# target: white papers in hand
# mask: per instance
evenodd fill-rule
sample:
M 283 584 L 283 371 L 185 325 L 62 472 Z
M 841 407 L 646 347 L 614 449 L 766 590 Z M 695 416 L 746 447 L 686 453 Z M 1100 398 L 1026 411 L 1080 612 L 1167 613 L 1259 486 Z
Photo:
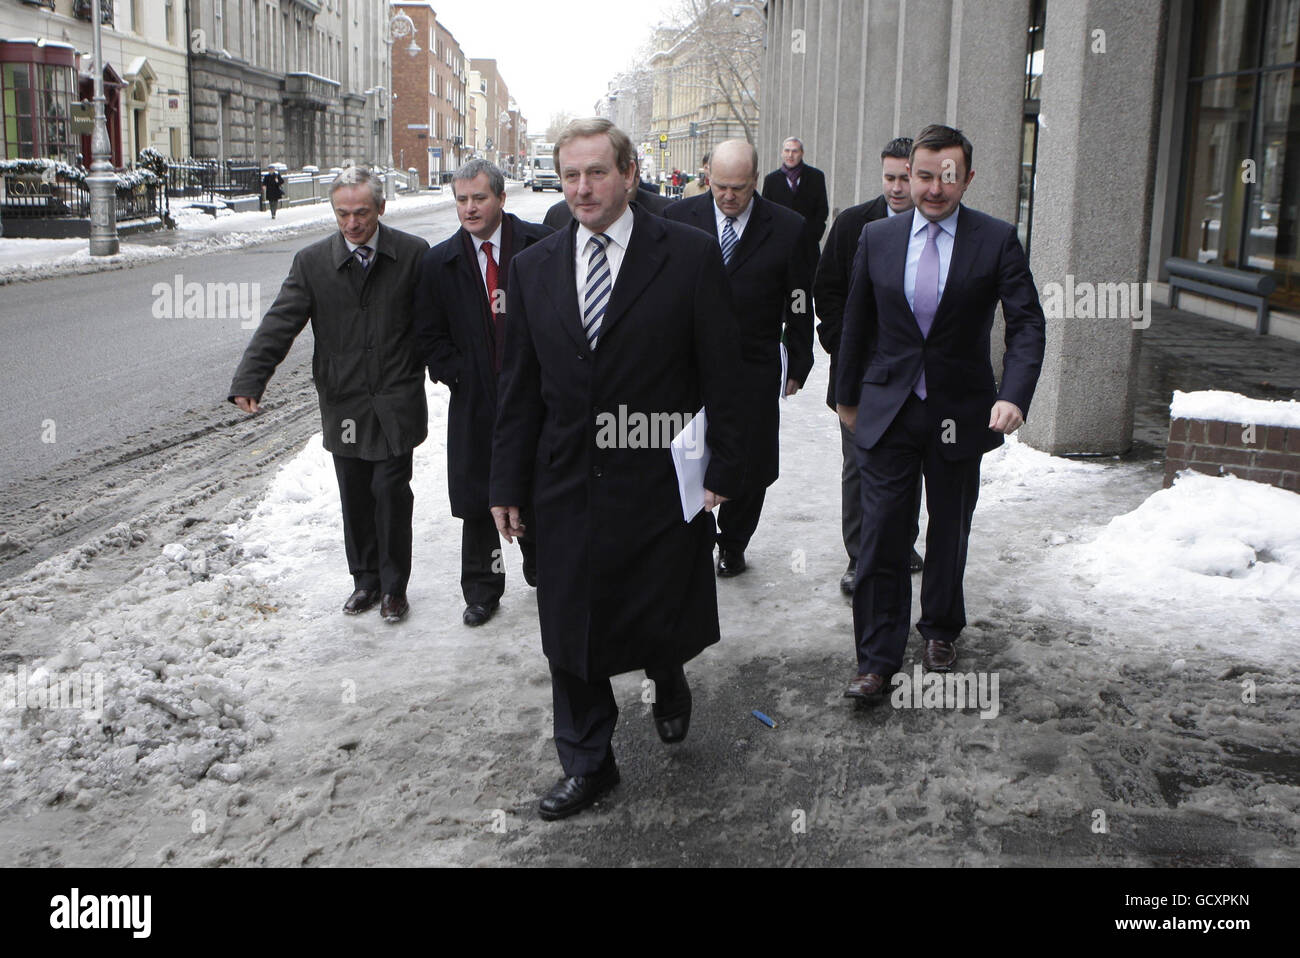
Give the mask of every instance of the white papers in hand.
M 670 448 L 677 476 L 684 520 L 689 523 L 704 508 L 704 479 L 711 454 L 706 443 L 707 419 L 704 408 L 702 408 L 672 441 Z
M 781 376 L 778 395 L 781 399 L 786 398 L 786 387 L 788 379 L 788 367 L 789 361 L 787 348 L 784 342 L 780 342 Z

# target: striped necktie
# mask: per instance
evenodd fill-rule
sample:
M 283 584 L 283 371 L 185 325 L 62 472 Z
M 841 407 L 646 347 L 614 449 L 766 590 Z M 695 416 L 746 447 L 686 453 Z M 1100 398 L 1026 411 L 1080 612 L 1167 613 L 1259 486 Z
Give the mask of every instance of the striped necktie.
M 738 242 L 738 238 L 733 228 L 736 221 L 736 217 L 726 217 L 721 237 L 722 256 L 724 261 L 724 265 L 729 263 Z
M 584 331 L 591 350 L 595 349 L 601 323 L 608 301 L 612 285 L 611 273 L 606 254 L 606 245 L 611 239 L 604 233 L 593 235 L 589 242 L 589 267 L 583 295 L 583 319 Z
M 367 270 L 370 262 L 370 258 L 373 251 L 368 245 L 357 246 L 354 252 L 363 269 Z

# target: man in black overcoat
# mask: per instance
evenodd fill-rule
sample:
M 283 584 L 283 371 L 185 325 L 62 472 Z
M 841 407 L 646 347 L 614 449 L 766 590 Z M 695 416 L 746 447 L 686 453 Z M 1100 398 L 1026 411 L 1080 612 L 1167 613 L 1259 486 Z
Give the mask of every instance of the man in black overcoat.
M 737 575 L 746 569 L 745 551 L 758 525 L 767 490 L 779 475 L 779 406 L 783 390 L 788 397 L 800 390 L 813 365 L 813 248 L 803 237 L 804 224 L 801 216 L 757 196 L 758 156 L 752 145 L 741 139 L 721 142 L 712 152 L 710 192 L 675 202 L 663 215 L 705 231 L 722 251 L 741 334 L 741 349 L 747 371 L 748 463 L 744 493 L 719 507 L 717 574 L 723 578 Z M 788 354 L 788 369 L 783 383 L 780 345 L 784 341 Z
M 900 136 L 890 141 L 881 153 L 883 192 L 870 201 L 847 208 L 834 219 L 818 264 L 814 285 L 819 340 L 830 357 L 830 371 L 827 390 L 827 405 L 835 411 L 834 391 L 844 306 L 850 286 L 852 265 L 861 233 L 867 223 L 909 212 L 913 209 L 908 169 L 912 139 Z M 848 557 L 848 566 L 840 581 L 841 592 L 852 595 L 856 572 L 861 523 L 861 503 L 856 456 L 851 433 L 840 423 L 842 454 L 841 490 L 842 494 L 842 537 Z M 923 567 L 922 559 L 913 546 L 909 564 L 910 571 L 919 572 Z M 918 482 L 917 517 L 919 512 L 921 486 Z
M 552 231 L 504 212 L 506 178 L 496 166 L 480 158 L 463 165 L 453 176 L 452 185 L 461 226 L 451 237 L 428 251 L 423 258 L 415 299 L 415 320 L 418 345 L 432 380 L 446 384 L 450 391 L 447 443 L 448 491 L 452 515 L 462 520 L 461 585 L 466 605 L 462 620 L 469 626 L 479 626 L 493 617 L 506 584 L 500 537 L 489 508 L 488 487 L 493 427 L 496 415 L 498 379 L 504 354 L 505 312 L 508 271 L 513 256 Z M 531 586 L 535 584 L 535 549 L 531 536 L 520 537 L 524 577 Z
M 764 178 L 761 196 L 765 199 L 795 211 L 805 218 L 805 238 L 819 249 L 829 214 L 828 194 L 824 172 L 803 162 L 804 148 L 802 141 L 794 136 L 784 141 L 782 149 L 783 164 Z
M 744 411 L 737 329 L 719 248 L 712 238 L 627 203 L 635 175 L 633 146 L 625 134 L 604 119 L 571 122 L 557 142 L 558 170 L 576 221 L 514 257 L 509 284 L 507 333 L 491 468 L 490 501 L 500 529 L 508 539 L 522 532 L 520 506 L 531 501 L 538 554 L 538 604 L 542 645 L 551 666 L 555 741 L 564 775 L 539 803 L 543 819 L 563 818 L 588 806 L 620 780 L 611 743 L 618 710 L 608 677 L 641 668 L 654 683 L 653 716 L 661 740 L 678 743 L 688 734 L 692 697 L 682 665 L 720 637 L 711 555 L 715 533 L 712 506 L 739 492 L 744 476 Z M 698 493 L 704 505 L 687 521 L 669 442 L 701 407 L 707 416 L 707 464 Z M 690 444 L 687 461 L 702 464 L 703 447 Z
M 385 205 L 382 184 L 366 167 L 349 167 L 330 186 L 330 199 L 340 231 L 296 253 L 287 278 L 243 355 L 229 391 L 229 400 L 246 412 L 255 413 L 270 377 L 309 320 L 314 338 L 313 375 L 319 396 L 324 447 L 332 453 L 341 497 L 346 553 L 355 588 L 342 610 L 356 615 L 378 604 L 384 620 L 398 623 L 409 611 L 406 592 L 411 570 L 413 497 L 410 488 L 413 449 L 428 435 L 422 361 L 416 349 L 412 318 L 412 301 L 421 257 L 429 247 L 425 240 L 380 224 Z

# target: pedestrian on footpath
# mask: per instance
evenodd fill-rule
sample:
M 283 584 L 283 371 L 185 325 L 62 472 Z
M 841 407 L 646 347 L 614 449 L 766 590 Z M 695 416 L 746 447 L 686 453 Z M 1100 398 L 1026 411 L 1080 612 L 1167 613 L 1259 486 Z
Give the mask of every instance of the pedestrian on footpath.
M 355 587 L 342 611 L 357 615 L 378 604 L 384 621 L 398 623 L 408 614 L 407 587 L 411 570 L 413 496 L 410 488 L 413 449 L 427 437 L 427 417 L 423 365 L 415 340 L 412 301 L 426 240 L 380 224 L 385 205 L 382 183 L 367 167 L 348 167 L 330 185 L 330 201 L 340 230 L 298 252 L 276 299 L 246 349 L 230 388 L 229 400 L 248 413 L 256 413 L 269 379 L 309 320 L 314 337 L 313 374 L 319 396 L 324 446 L 333 456 L 342 509 L 346 556 Z
M 931 124 L 914 141 L 909 162 L 914 211 L 868 224 L 860 236 L 844 313 L 836 385 L 837 412 L 853 435 L 860 475 L 862 526 L 852 612 L 858 669 L 844 696 L 871 702 L 882 699 L 890 677 L 901 668 L 910 629 L 911 586 L 908 559 L 918 480 L 924 475 L 928 522 L 918 630 L 924 642 L 924 669 L 947 673 L 957 662 L 956 642 L 965 624 L 963 582 L 969 532 L 979 490 L 980 459 L 1024 423 L 1041 369 L 1045 344 L 1045 318 L 1015 226 L 964 206 L 960 201 L 973 179 L 972 144 L 957 128 Z M 1005 351 L 1000 385 L 995 382 L 990 355 L 991 327 L 999 302 L 1005 319 Z
M 862 231 L 867 223 L 907 213 L 914 208 L 910 190 L 909 163 L 912 138 L 900 137 L 889 142 L 881 153 L 883 192 L 871 201 L 845 209 L 834 221 L 818 264 L 814 286 L 816 309 L 820 322 L 817 328 L 819 340 L 831 358 L 827 392 L 827 404 L 833 412 L 836 407 L 834 393 L 844 305 L 849 290 L 853 260 Z M 841 487 L 842 495 L 842 537 L 848 557 L 848 566 L 840 580 L 841 592 L 851 597 L 855 580 L 861 524 L 861 503 L 856 456 L 851 432 L 840 422 L 842 457 Z M 918 480 L 916 509 L 913 514 L 913 543 L 918 535 L 921 486 Z M 909 562 L 910 572 L 922 571 L 923 561 L 913 545 Z
M 450 388 L 447 434 L 448 491 L 452 515 L 462 520 L 461 585 L 466 606 L 462 618 L 467 626 L 480 626 L 493 616 L 506 587 L 500 535 L 489 507 L 488 485 L 499 376 L 504 355 L 507 281 L 512 258 L 553 231 L 505 212 L 506 186 L 503 172 L 485 159 L 473 159 L 453 173 L 452 185 L 461 226 L 452 236 L 423 255 L 415 297 L 415 323 L 419 351 L 432 379 Z M 536 547 L 531 535 L 519 536 L 524 578 L 529 585 L 536 585 Z M 523 511 L 525 525 L 531 524 L 530 509 Z
M 556 141 L 556 163 L 575 222 L 514 256 L 509 280 L 507 337 L 491 466 L 490 499 L 499 529 L 508 540 L 526 531 L 536 534 L 538 557 L 538 607 L 543 649 L 550 663 L 554 709 L 554 739 L 564 775 L 539 803 L 542 819 L 564 818 L 589 806 L 620 781 L 612 744 L 618 710 L 609 677 L 642 668 L 654 684 L 652 715 L 662 742 L 681 742 L 689 729 L 693 697 L 682 665 L 720 638 L 712 553 L 715 530 L 712 507 L 740 490 L 744 474 L 744 397 L 738 333 L 719 246 L 713 237 L 628 203 L 636 177 L 633 143 L 607 120 L 595 118 L 571 122 Z M 600 421 L 687 421 L 704 406 L 710 455 L 703 477 L 703 508 L 686 522 L 672 454 L 662 433 L 648 442 L 643 429 L 597 429 Z M 535 528 L 522 528 L 521 506 L 533 503 Z
M 828 196 L 824 171 L 804 163 L 804 145 L 798 137 L 788 137 L 782 145 L 782 165 L 765 176 L 761 194 L 763 198 L 791 209 L 803 216 L 806 224 L 805 239 L 819 249 L 829 213 Z
M 737 576 L 746 570 L 745 551 L 759 524 L 767 489 L 779 476 L 780 400 L 799 392 L 813 365 L 813 323 L 812 286 L 816 251 L 804 238 L 804 220 L 797 214 L 756 195 L 759 172 L 757 151 L 746 140 L 726 140 L 713 150 L 711 193 L 672 203 L 663 216 L 703 230 L 721 250 L 741 334 L 740 347 L 746 372 L 747 440 L 747 468 L 743 493 L 719 507 L 716 574 L 724 578 Z M 783 382 L 782 342 L 788 351 L 788 367 Z
M 284 179 L 278 169 L 271 167 L 263 176 L 262 183 L 272 219 L 276 219 L 279 203 L 283 196 Z

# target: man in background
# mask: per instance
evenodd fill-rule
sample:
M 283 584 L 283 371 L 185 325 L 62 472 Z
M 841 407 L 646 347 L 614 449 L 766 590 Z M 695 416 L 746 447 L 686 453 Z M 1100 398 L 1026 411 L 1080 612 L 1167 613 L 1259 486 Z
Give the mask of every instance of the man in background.
M 814 288 L 817 314 L 820 320 L 817 331 L 821 343 L 830 356 L 830 372 L 826 402 L 833 412 L 835 408 L 834 390 L 844 307 L 850 285 L 852 263 L 862 231 L 867 223 L 909 212 L 913 209 L 908 166 L 912 140 L 906 136 L 889 141 L 881 154 L 882 193 L 871 201 L 845 209 L 834 221 L 818 264 Z M 842 446 L 842 534 L 849 565 L 840 580 L 841 592 L 851 596 L 856 573 L 861 521 L 861 506 L 857 464 L 851 433 L 840 423 Z M 908 568 L 914 573 L 922 570 L 922 559 L 913 546 Z M 919 517 L 920 489 L 919 483 L 916 516 Z M 919 530 L 919 522 L 914 519 L 914 528 Z
M 803 216 L 806 224 L 805 239 L 819 250 L 829 213 L 828 197 L 825 176 L 822 171 L 805 163 L 803 142 L 795 136 L 784 141 L 782 149 L 782 166 L 767 175 L 762 186 L 762 198 L 791 209 Z
M 493 424 L 496 418 L 498 379 L 504 354 L 507 278 L 513 256 L 552 232 L 547 227 L 523 221 L 503 210 L 507 199 L 503 172 L 485 159 L 473 159 L 458 169 L 451 180 L 461 226 L 452 236 L 424 254 L 414 301 L 418 349 L 432 380 L 446 384 L 450 391 L 447 433 L 448 491 L 452 515 L 462 520 L 461 585 L 466 606 L 462 617 L 465 625 L 475 627 L 486 623 L 495 613 L 505 589 L 505 572 L 500 537 L 489 507 L 488 494 Z M 536 557 L 533 539 L 520 536 L 524 578 L 529 585 L 536 585 Z

